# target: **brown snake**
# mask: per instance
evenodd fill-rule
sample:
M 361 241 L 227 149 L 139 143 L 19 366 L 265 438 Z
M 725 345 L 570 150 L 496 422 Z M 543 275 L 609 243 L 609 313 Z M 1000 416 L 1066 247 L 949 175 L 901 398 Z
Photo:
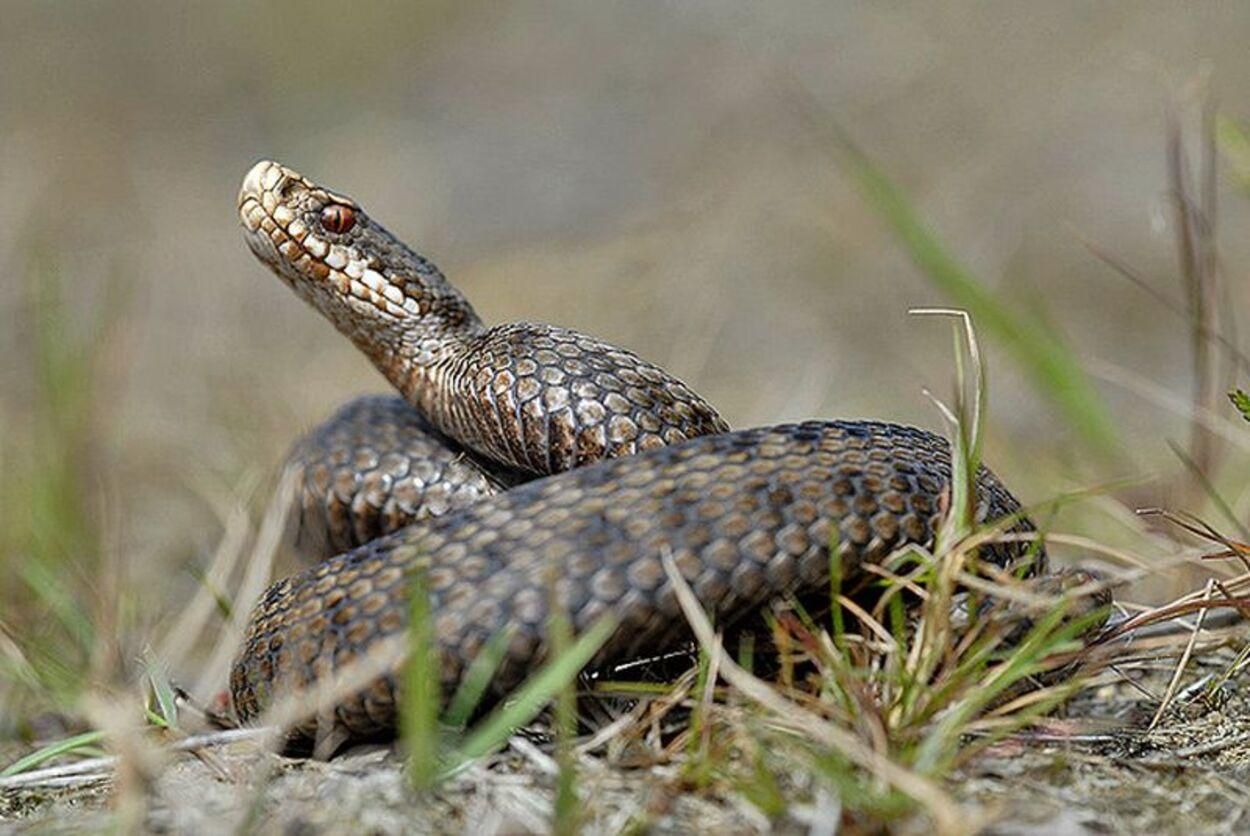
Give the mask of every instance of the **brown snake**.
M 274 584 L 257 604 L 231 674 L 231 696 L 242 720 L 259 717 L 278 691 L 307 689 L 386 639 L 405 631 L 407 577 L 421 566 L 431 596 L 444 693 L 453 688 L 488 638 L 506 628 L 512 638 L 493 685 L 497 694 L 516 684 L 543 654 L 551 595 L 580 631 L 609 611 L 620 625 L 593 662 L 602 665 L 678 647 L 690 636 L 659 558 L 667 552 L 718 624 L 732 624 L 780 596 L 829 592 L 829 548 L 835 542 L 847 585 L 863 583 L 861 564 L 880 561 L 904 544 L 931 545 L 951 469 L 948 442 L 922 429 L 870 421 L 823 421 L 731 432 L 715 411 L 681 382 L 626 350 L 553 326 L 518 323 L 488 328 L 434 266 L 372 220 L 353 200 L 326 190 L 277 163 L 261 162 L 246 175 L 238 202 L 249 246 L 281 279 L 335 323 L 405 396 L 360 398 L 304 440 L 295 456 L 302 470 L 300 539 L 308 552 L 330 559 Z M 388 671 L 332 709 L 341 736 L 364 737 L 395 730 L 395 672 Z M 1020 505 L 984 467 L 978 474 L 978 517 L 983 520 L 1019 515 Z M 1025 555 L 1020 543 L 989 546 L 984 556 L 1003 566 Z M 1045 553 L 1035 553 L 1032 570 L 1045 571 Z M 1012 530 L 1033 531 L 1021 517 Z

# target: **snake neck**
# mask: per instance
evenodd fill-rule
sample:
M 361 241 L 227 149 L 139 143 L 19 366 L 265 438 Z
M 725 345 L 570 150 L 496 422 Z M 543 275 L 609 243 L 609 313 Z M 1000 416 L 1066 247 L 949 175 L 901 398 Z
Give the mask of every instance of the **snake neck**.
M 441 431 L 455 436 L 453 414 L 455 405 L 468 395 L 464 369 L 475 348 L 475 343 L 487 329 L 470 307 L 465 318 L 451 321 L 444 319 L 434 323 L 422 323 L 405 334 L 403 341 L 396 351 L 384 350 L 371 357 L 375 365 L 408 402 L 418 409 Z
M 261 161 L 248 172 L 239 193 L 239 212 L 249 247 L 285 284 L 334 323 L 414 405 L 430 409 L 432 419 L 453 395 L 454 375 L 450 374 L 484 326 L 464 294 L 447 281 L 439 269 L 372 218 L 352 198 L 330 191 L 277 162 Z
M 439 416 L 459 394 L 457 371 L 486 327 L 465 296 L 445 279 L 436 266 L 412 251 L 404 269 L 387 271 L 384 288 L 397 287 L 403 288 L 403 307 L 393 306 L 385 314 L 351 294 L 334 290 L 327 295 L 304 283 L 291 283 L 296 291 L 336 325 L 406 399 L 440 426 Z

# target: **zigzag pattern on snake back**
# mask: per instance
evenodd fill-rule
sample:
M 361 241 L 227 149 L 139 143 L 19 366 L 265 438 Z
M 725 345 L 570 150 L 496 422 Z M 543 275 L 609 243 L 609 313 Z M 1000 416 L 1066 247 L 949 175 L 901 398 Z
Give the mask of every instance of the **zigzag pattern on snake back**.
M 252 251 L 362 349 L 405 397 L 358 400 L 300 444 L 302 533 L 318 555 L 350 550 L 271 586 L 254 611 L 230 678 L 233 703 L 241 720 L 255 719 L 282 689 L 304 690 L 406 627 L 406 575 L 421 565 L 430 585 L 444 689 L 451 689 L 489 636 L 506 627 L 512 642 L 493 686 L 497 695 L 518 681 L 543 654 L 550 578 L 555 576 L 555 604 L 570 613 L 578 629 L 609 609 L 621 622 L 595 662 L 607 664 L 679 646 L 689 637 L 659 557 L 669 552 L 705 608 L 728 626 L 780 595 L 828 592 L 831 543 L 848 587 L 864 580 L 859 568 L 909 543 L 930 546 L 951 470 L 948 442 L 922 429 L 869 421 L 814 422 L 731 432 L 714 410 L 678 380 L 629 352 L 562 328 L 524 323 L 487 328 L 436 268 L 367 216 L 359 205 L 276 163 L 261 162 L 247 174 L 239 198 L 240 214 Z M 334 708 L 334 724 L 349 738 L 395 730 L 395 672 L 390 671 Z M 977 476 L 979 519 L 1018 516 L 1021 506 L 984 467 Z M 1024 545 L 987 548 L 988 558 L 1004 566 L 1024 556 Z M 1032 571 L 1045 571 L 1044 550 L 1030 556 Z M 1034 530 L 1020 517 L 1012 530 Z

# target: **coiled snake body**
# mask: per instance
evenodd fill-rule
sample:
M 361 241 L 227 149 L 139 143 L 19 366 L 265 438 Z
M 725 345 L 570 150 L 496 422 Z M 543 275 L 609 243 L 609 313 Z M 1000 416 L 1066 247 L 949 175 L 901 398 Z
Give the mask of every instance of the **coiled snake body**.
M 299 505 L 301 546 L 327 560 L 273 585 L 255 608 L 231 676 L 231 696 L 241 720 L 257 718 L 279 690 L 308 688 L 406 626 L 408 570 L 422 566 L 431 596 L 444 690 L 451 689 L 488 638 L 507 627 L 511 640 L 493 687 L 500 693 L 516 683 L 542 653 L 551 596 L 580 630 L 609 610 L 620 624 L 595 661 L 604 664 L 671 649 L 689 638 L 660 558 L 667 552 L 717 623 L 731 624 L 776 597 L 828 589 L 830 544 L 836 544 L 844 582 L 855 585 L 864 561 L 878 561 L 906 543 L 930 545 L 951 470 L 948 442 L 922 429 L 869 421 L 824 421 L 735 431 L 684 384 L 633 354 L 572 331 L 527 323 L 485 328 L 464 297 L 434 267 L 369 218 L 359 206 L 276 163 L 261 162 L 245 178 L 238 203 L 249 246 L 260 259 L 348 335 L 404 395 L 356 400 L 305 440 L 295 455 L 303 474 Z M 386 670 L 370 686 L 337 703 L 334 723 L 349 738 L 395 729 L 395 672 Z M 979 517 L 993 519 L 1018 514 L 1021 506 L 988 470 L 978 473 Z M 988 558 L 1005 565 L 1024 554 L 1024 545 L 990 546 Z M 1045 570 L 1045 554 L 1033 554 L 1033 570 Z M 1033 530 L 1022 517 L 1013 528 Z

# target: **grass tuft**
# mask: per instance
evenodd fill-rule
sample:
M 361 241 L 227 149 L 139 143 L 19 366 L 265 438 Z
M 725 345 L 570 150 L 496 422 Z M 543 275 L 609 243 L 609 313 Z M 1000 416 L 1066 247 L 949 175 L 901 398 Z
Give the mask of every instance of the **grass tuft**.
M 955 833 L 975 829 L 977 819 L 943 790 L 943 781 L 986 747 L 1027 728 L 1086 684 L 1085 677 L 1069 675 L 1086 637 L 1107 616 L 1104 609 L 1083 604 L 1083 588 L 1049 587 L 977 560 L 978 548 L 1001 536 L 1006 521 L 979 522 L 976 515 L 975 478 L 979 464 L 986 386 L 981 354 L 969 315 L 960 311 L 923 311 L 957 317 L 956 395 L 950 408 L 938 402 L 950 428 L 954 474 L 944 521 L 932 552 L 912 547 L 869 569 L 881 577 L 873 604 L 847 596 L 839 560 L 832 558 L 830 584 L 835 614 L 824 627 L 795 602 L 772 620 L 777 674 L 768 682 L 732 661 L 722 650 L 721 640 L 669 558 L 664 564 L 699 643 L 702 659 L 694 695 L 717 695 L 718 699 L 696 699 L 685 747 L 685 776 L 698 778 L 691 786 L 708 789 L 727 783 L 738 788 L 766 815 L 778 815 L 785 806 L 782 776 L 803 761 L 817 782 L 814 796 L 839 799 L 837 809 L 876 826 L 921 812 L 938 832 Z M 731 687 L 727 693 L 713 688 L 719 678 Z
M 610 615 L 602 618 L 581 634 L 565 652 L 547 662 L 504 702 L 453 746 L 443 775 L 451 775 L 468 763 L 501 747 L 516 730 L 534 719 L 562 689 L 572 682 L 614 632 L 618 624 Z
M 506 630 L 492 637 L 472 661 L 440 720 L 440 658 L 433 629 L 429 597 L 420 572 L 411 578 L 411 606 L 400 714 L 401 738 L 407 754 L 409 776 L 415 788 L 426 792 L 474 761 L 504 746 L 515 731 L 531 721 L 554 700 L 560 769 L 556 809 L 556 823 L 564 823 L 564 832 L 575 832 L 578 812 L 571 747 L 576 728 L 576 678 L 615 629 L 615 620 L 609 616 L 598 621 L 575 640 L 567 620 L 554 615 L 547 626 L 552 657 L 515 692 L 472 728 L 465 727 L 489 689 L 491 679 L 505 657 L 510 636 Z

